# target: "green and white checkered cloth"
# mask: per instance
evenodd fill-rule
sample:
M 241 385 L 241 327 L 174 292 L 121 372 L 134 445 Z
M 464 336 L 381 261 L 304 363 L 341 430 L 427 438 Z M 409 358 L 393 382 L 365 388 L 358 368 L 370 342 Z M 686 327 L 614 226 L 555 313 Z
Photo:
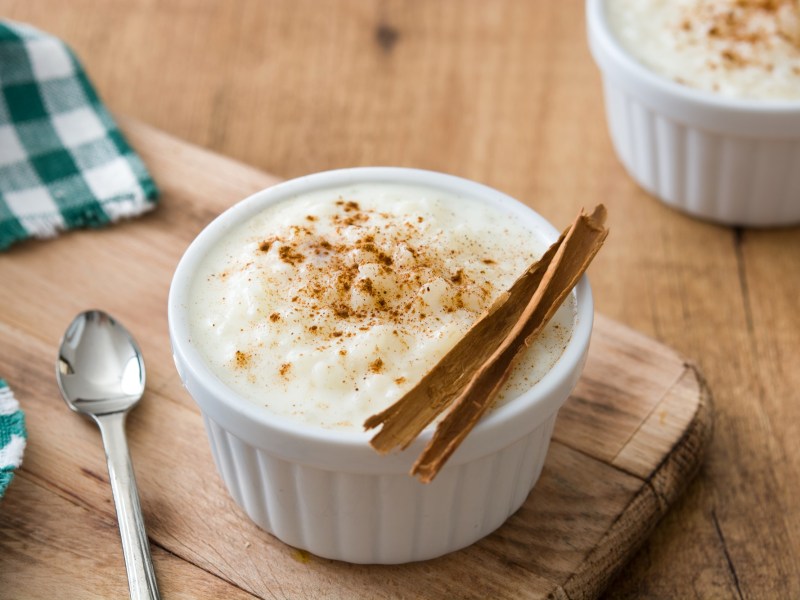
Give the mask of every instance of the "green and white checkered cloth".
M 26 25 L 0 20 L 0 251 L 27 237 L 51 237 L 61 230 L 90 226 L 98 227 L 125 217 L 133 217 L 154 207 L 157 194 L 155 185 L 142 162 L 125 140 L 114 121 L 99 99 L 75 55 L 61 40 Z
M 4 380 L 0 379 L 0 499 L 2 499 L 6 489 L 13 478 L 14 470 L 20 466 L 27 439 L 23 414 L 16 399 Z

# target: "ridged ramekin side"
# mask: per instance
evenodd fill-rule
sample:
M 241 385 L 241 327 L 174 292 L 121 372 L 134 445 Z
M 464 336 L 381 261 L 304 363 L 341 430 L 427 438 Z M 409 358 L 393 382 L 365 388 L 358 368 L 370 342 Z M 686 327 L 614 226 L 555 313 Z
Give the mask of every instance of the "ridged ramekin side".
M 709 131 L 689 125 L 663 115 L 607 79 L 604 83 L 607 118 L 613 145 L 626 170 L 643 188 L 675 208 L 699 217 L 731 225 L 772 226 L 800 221 L 800 140 L 752 138 Z
M 524 502 L 542 470 L 556 418 L 555 413 L 532 432 L 501 450 L 479 459 L 443 469 L 434 482 L 425 486 L 406 474 L 368 474 L 326 470 L 285 460 L 244 442 L 204 415 L 204 420 L 217 469 L 235 501 L 254 522 L 286 543 L 323 557 L 357 563 L 393 564 L 429 559 L 466 547 L 498 528 Z

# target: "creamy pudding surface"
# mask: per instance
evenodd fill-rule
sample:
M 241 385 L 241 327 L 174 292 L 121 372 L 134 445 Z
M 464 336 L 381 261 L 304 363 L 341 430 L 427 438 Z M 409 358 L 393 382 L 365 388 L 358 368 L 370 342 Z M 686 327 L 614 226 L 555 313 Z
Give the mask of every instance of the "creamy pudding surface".
M 466 331 L 548 246 L 542 235 L 517 216 L 483 202 L 427 187 L 396 184 L 362 184 L 311 192 L 276 203 L 228 232 L 203 259 L 192 281 L 189 312 L 192 340 L 215 375 L 237 393 L 269 411 L 313 426 L 360 431 L 365 418 L 393 404 L 442 358 Z M 497 401 L 502 403 L 528 389 L 553 366 L 571 337 L 576 311 L 572 293 L 516 368 Z
M 729 97 L 769 100 L 800 100 L 800 5 L 794 0 L 608 0 L 606 5 L 609 22 L 623 46 L 638 60 L 653 71 L 683 84 Z

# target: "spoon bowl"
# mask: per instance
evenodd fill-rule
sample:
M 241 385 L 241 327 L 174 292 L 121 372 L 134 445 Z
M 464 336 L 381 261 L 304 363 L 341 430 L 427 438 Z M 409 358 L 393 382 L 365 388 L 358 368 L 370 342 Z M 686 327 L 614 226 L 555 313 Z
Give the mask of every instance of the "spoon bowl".
M 122 325 L 103 311 L 91 310 L 79 314 L 68 327 L 61 342 L 56 367 L 57 382 L 66 404 L 74 411 L 92 417 L 100 429 L 105 450 L 110 482 L 118 520 L 131 599 L 152 600 L 160 598 L 157 586 L 134 473 L 125 435 L 125 421 L 128 413 L 141 400 L 145 387 L 145 369 L 142 354 L 134 339 Z
M 66 330 L 59 350 L 57 380 L 64 400 L 73 411 L 89 415 L 102 415 L 131 409 L 140 401 L 145 388 L 145 368 L 141 351 L 133 338 L 125 328 L 106 313 L 98 310 L 91 310 L 79 314 Z

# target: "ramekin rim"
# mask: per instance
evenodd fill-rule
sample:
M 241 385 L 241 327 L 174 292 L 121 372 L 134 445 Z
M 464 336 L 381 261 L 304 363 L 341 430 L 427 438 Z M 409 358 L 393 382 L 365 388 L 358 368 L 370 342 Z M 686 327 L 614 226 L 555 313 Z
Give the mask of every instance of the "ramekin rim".
M 194 269 L 199 261 L 224 232 L 270 204 L 303 192 L 350 183 L 386 181 L 422 185 L 452 191 L 471 187 L 473 197 L 485 195 L 527 213 L 537 228 L 552 242 L 559 232 L 535 210 L 506 194 L 483 184 L 449 174 L 413 168 L 376 166 L 346 168 L 320 172 L 285 181 L 259 191 L 238 202 L 219 215 L 200 232 L 185 251 L 176 268 L 170 287 L 168 301 L 168 325 L 174 355 L 217 403 L 248 423 L 264 429 L 266 435 L 273 433 L 291 436 L 299 441 L 362 450 L 376 431 L 347 431 L 311 426 L 271 413 L 238 394 L 214 375 L 199 352 L 189 342 L 189 330 L 185 302 Z M 490 436 L 505 424 L 510 424 L 527 410 L 543 403 L 580 368 L 591 337 L 593 318 L 593 301 L 588 278 L 584 275 L 576 286 L 576 318 L 571 338 L 553 367 L 527 392 L 484 415 L 464 443 Z M 429 427 L 419 437 L 417 442 L 427 442 L 433 432 Z
M 797 116 L 800 112 L 800 101 L 775 99 L 755 99 L 731 97 L 683 85 L 653 71 L 636 59 L 625 49 L 612 31 L 605 10 L 608 0 L 586 0 L 587 25 L 591 36 L 594 35 L 596 41 L 602 44 L 602 48 L 615 63 L 655 91 L 679 98 L 684 101 L 709 109 L 717 109 L 751 115 L 780 115 Z

